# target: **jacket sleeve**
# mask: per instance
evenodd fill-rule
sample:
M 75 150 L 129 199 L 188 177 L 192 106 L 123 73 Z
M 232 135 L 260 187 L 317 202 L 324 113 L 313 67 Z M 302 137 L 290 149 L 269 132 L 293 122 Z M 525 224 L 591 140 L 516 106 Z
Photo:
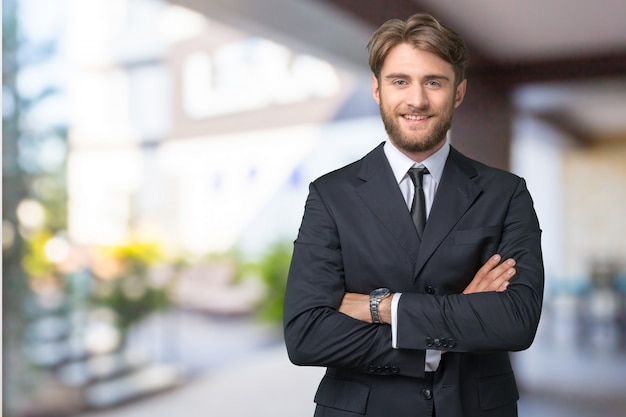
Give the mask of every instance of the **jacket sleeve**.
M 284 307 L 284 333 L 287 350 L 291 361 L 298 365 L 320 366 L 352 369 L 367 372 L 400 374 L 414 376 L 422 376 L 424 371 L 424 350 L 402 350 L 391 348 L 391 325 L 366 324 L 337 311 L 345 292 L 344 265 L 338 230 L 331 212 L 312 183 L 306 204 L 303 220 L 296 240 L 287 283 Z
M 502 232 L 497 250 L 504 259 L 511 257 L 516 260 L 516 273 L 505 292 L 488 292 L 465 295 L 461 294 L 433 295 L 414 293 L 403 293 L 398 308 L 398 332 L 397 347 L 403 349 L 436 349 L 460 352 L 505 351 L 517 351 L 529 348 L 534 338 L 540 317 L 543 296 L 544 274 L 540 242 L 541 232 L 530 195 L 523 179 L 519 179 L 516 190 L 511 195 L 502 226 Z

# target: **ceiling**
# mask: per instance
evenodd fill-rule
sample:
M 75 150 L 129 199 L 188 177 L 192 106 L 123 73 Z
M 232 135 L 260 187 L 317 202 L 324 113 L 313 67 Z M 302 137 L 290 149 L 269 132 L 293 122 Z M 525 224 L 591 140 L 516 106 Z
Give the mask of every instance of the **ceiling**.
M 470 49 L 471 62 L 468 71 L 470 77 L 497 77 L 513 85 L 548 84 L 556 93 L 549 100 L 536 103 L 531 99 L 524 102 L 525 110 L 549 113 L 553 122 L 576 124 L 565 127 L 571 131 L 591 131 L 606 135 L 626 133 L 626 72 L 626 0 L 525 0 L 289 0 L 171 0 L 171 2 L 194 9 L 216 20 L 276 39 L 292 47 L 310 52 L 356 71 L 368 72 L 365 46 L 374 29 L 388 18 L 404 18 L 419 11 L 431 13 L 460 33 Z
M 457 30 L 473 49 L 494 61 L 529 61 L 587 57 L 618 53 L 626 57 L 626 2 L 622 0 L 573 1 L 569 0 L 530 0 L 526 1 L 512 0 L 397 0 L 393 2 L 395 10 L 384 14 L 383 1 L 369 0 L 322 0 L 341 7 L 369 22 L 377 24 L 386 18 L 383 14 L 402 17 L 418 11 L 427 11 Z M 375 13 L 367 12 L 375 8 Z
M 608 54 L 618 51 L 626 54 L 626 2 L 621 0 L 574 1 L 566 0 L 518 1 L 451 0 L 422 0 L 431 9 L 443 14 L 471 39 L 472 43 L 496 59 L 527 60 L 563 58 Z

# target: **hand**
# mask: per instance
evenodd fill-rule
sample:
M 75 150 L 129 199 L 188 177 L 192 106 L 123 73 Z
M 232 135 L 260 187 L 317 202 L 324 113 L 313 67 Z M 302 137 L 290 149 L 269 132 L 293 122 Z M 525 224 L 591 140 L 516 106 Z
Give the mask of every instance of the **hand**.
M 372 323 L 371 315 L 369 305 L 369 295 L 354 293 L 345 293 L 345 294 L 339 307 L 339 311 L 351 317 L 368 323 Z
M 507 288 L 509 281 L 516 273 L 515 265 L 515 261 L 510 258 L 500 264 L 501 256 L 497 254 L 489 259 L 478 271 L 475 275 L 473 279 L 463 292 L 463 294 L 468 294 L 482 292 L 488 292 L 492 291 L 501 292 Z

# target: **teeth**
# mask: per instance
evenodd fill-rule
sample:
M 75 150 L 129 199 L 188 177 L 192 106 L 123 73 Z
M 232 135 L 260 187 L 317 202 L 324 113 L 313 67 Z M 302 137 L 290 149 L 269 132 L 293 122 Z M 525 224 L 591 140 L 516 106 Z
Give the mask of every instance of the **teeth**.
M 414 121 L 424 120 L 424 119 L 428 118 L 428 116 L 422 115 L 421 116 L 415 115 L 404 115 L 404 118 Z

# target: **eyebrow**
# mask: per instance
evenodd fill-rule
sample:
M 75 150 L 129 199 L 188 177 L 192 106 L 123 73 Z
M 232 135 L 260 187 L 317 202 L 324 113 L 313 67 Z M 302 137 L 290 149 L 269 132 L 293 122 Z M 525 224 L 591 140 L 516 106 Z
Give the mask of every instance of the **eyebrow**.
M 441 80 L 450 81 L 450 78 L 448 76 L 441 74 L 428 74 L 423 77 L 422 78 L 430 80 Z M 387 80 L 399 78 L 403 79 L 412 78 L 408 75 L 403 73 L 393 73 L 386 75 L 384 78 Z

